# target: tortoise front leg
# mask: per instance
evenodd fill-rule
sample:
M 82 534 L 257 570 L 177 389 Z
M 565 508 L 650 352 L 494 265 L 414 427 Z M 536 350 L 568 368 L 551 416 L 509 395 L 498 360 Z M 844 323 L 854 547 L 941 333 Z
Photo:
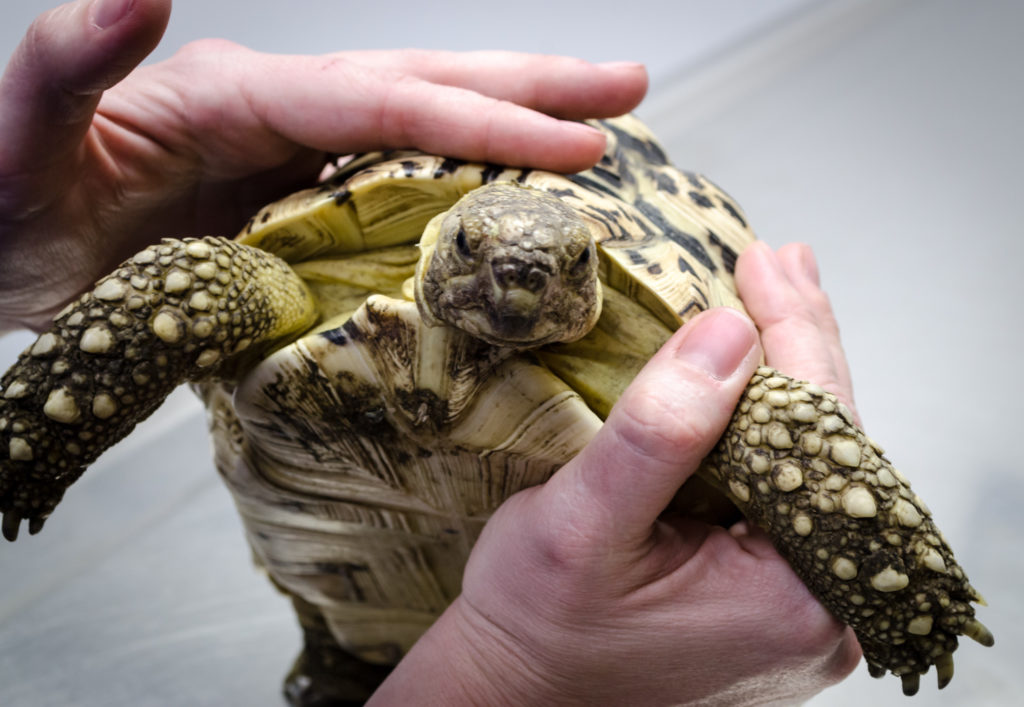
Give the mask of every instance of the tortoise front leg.
M 163 241 L 138 253 L 56 317 L 52 327 L 22 354 L 0 381 L 0 507 L 3 536 L 14 541 L 22 520 L 27 519 L 30 533 L 37 533 L 69 485 L 106 449 L 129 433 L 136 423 L 148 416 L 178 384 L 217 373 L 222 375 L 279 339 L 309 327 L 315 318 L 315 305 L 305 285 L 284 262 L 269 253 L 218 238 Z
M 924 504 L 875 443 L 856 426 L 848 409 L 834 396 L 815 385 L 796 381 L 763 366 L 749 384 L 722 440 L 703 464 L 700 474 L 725 492 L 749 519 L 765 530 L 805 584 L 835 616 L 855 629 L 872 675 L 880 676 L 888 670 L 901 677 L 906 695 L 916 692 L 920 676 L 935 664 L 940 689 L 952 678 L 957 635 L 965 635 L 989 647 L 993 636 L 975 617 L 971 602 L 984 603 L 957 563 Z

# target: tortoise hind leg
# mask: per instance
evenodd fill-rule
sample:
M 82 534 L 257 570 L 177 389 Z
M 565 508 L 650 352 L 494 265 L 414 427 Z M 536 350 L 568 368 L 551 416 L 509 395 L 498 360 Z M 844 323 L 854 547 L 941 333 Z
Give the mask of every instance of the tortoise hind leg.
M 364 704 L 390 673 L 394 666 L 374 664 L 363 660 L 340 648 L 317 607 L 293 595 L 292 599 L 303 633 L 303 649 L 285 680 L 283 691 L 288 703 L 294 707 L 356 707 Z

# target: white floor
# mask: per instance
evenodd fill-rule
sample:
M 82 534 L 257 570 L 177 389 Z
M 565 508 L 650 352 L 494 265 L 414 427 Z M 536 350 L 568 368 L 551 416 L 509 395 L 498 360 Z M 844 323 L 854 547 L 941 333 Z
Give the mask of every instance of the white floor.
M 1024 240 L 1016 202 L 1024 192 L 1024 94 L 1021 90 L 1023 4 L 1010 0 L 841 0 L 812 3 L 737 1 L 722 3 L 631 3 L 625 16 L 596 12 L 547 18 L 540 3 L 520 3 L 533 11 L 505 24 L 470 12 L 480 4 L 463 4 L 457 26 L 424 35 L 415 21 L 380 30 L 395 18 L 365 15 L 337 30 L 337 46 L 498 46 L 580 54 L 598 59 L 639 58 L 651 64 L 655 89 L 640 113 L 663 139 L 677 164 L 709 174 L 740 201 L 763 238 L 774 245 L 797 239 L 813 244 L 841 323 L 856 382 L 858 406 L 870 434 L 881 442 L 930 506 L 972 579 L 991 604 L 979 616 L 997 636 L 992 650 L 966 640 L 956 655 L 957 677 L 942 694 L 927 679 L 913 705 L 1013 705 L 1021 702 L 1024 620 L 1021 604 L 1024 473 L 1016 445 L 1022 324 Z M 211 469 L 199 405 L 183 390 L 123 445 L 111 451 L 75 486 L 41 535 L 0 549 L 0 705 L 279 705 L 278 686 L 300 640 L 287 606 L 252 568 L 230 500 Z M 268 11 L 210 19 L 210 32 L 281 51 L 301 51 L 300 21 L 290 15 L 284 44 L 275 44 Z M 874 682 L 863 668 L 813 701 L 814 705 L 908 705 L 894 678 Z M 199 34 L 198 4 L 179 2 L 167 42 L 169 48 Z M 0 49 L 10 49 L 38 2 L 5 10 Z M 0 369 L 6 366 L 30 339 L 16 334 L 0 340 Z M 311 13 L 312 51 L 323 51 L 329 34 Z M 623 4 L 608 2 L 590 6 L 611 14 Z

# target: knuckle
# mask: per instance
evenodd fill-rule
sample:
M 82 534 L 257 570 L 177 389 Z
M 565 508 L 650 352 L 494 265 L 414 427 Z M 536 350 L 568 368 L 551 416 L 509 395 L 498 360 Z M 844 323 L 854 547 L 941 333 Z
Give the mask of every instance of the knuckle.
M 811 316 L 819 323 L 825 325 L 835 325 L 835 319 L 830 299 L 828 295 L 821 289 L 816 287 L 814 288 L 808 288 L 803 294 L 803 300 L 806 308 Z
M 581 532 L 578 526 L 559 524 L 557 531 L 548 524 L 543 524 L 543 529 L 537 525 L 530 535 L 530 543 L 536 561 L 547 575 L 567 579 L 575 578 L 588 569 L 592 545 L 587 535 Z
M 173 61 L 190 63 L 207 61 L 210 57 L 242 53 L 249 51 L 243 46 L 229 40 L 217 38 L 205 38 L 187 42 L 177 50 L 171 60 Z
M 692 448 L 713 433 L 707 416 L 698 414 L 692 408 L 689 414 L 677 404 L 665 399 L 664 392 L 642 388 L 625 398 L 625 404 L 616 406 L 614 423 L 609 427 L 617 442 L 633 456 L 661 463 L 678 461 L 685 451 Z M 678 396 L 684 400 L 691 396 Z
M 760 327 L 762 339 L 769 357 L 775 354 L 797 350 L 805 350 L 818 351 L 826 342 L 824 325 L 809 308 L 802 306 L 795 306 L 778 319 Z
M 389 72 L 379 76 L 379 95 L 377 123 L 379 133 L 385 143 L 391 146 L 407 146 L 417 141 L 412 138 L 418 124 L 422 129 L 424 122 L 420 110 L 425 112 L 430 104 L 421 100 L 420 90 L 426 86 L 424 81 L 413 75 L 400 72 Z
M 601 564 L 595 553 L 599 553 L 599 543 L 590 531 L 595 525 L 588 509 L 568 508 L 563 504 L 533 517 L 535 522 L 520 526 L 517 553 L 523 562 L 522 566 L 529 567 L 531 575 L 544 578 L 543 583 L 558 596 L 575 596 L 580 588 L 590 583 L 596 570 Z

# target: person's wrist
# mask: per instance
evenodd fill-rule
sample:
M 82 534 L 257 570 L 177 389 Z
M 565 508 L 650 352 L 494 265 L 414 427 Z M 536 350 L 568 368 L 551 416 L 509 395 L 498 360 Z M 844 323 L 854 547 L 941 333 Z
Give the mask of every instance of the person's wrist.
M 467 676 L 479 682 L 479 697 L 488 700 L 483 704 L 496 705 L 551 704 L 560 702 L 554 676 L 544 669 L 548 661 L 473 607 L 461 596 L 451 607 L 452 631 L 466 651 L 474 669 L 467 672 Z M 523 607 L 521 611 L 528 612 L 529 607 Z
M 523 647 L 516 640 L 476 611 L 460 596 L 419 640 L 367 705 L 378 707 L 395 704 L 482 705 L 496 707 L 510 705 L 563 703 L 557 689 Z

